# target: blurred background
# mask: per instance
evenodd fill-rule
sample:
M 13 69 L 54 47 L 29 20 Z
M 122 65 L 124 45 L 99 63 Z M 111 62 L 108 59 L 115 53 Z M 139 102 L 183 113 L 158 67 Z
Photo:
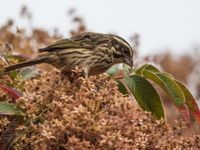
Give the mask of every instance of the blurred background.
M 135 66 L 141 65 L 145 63 L 152 63 L 156 64 L 165 71 L 170 72 L 173 76 L 186 84 L 197 98 L 200 99 L 200 62 L 199 58 L 200 54 L 200 0 L 169 0 L 165 1 L 155 0 L 148 1 L 144 0 L 122 0 L 124 1 L 108 0 L 95 1 L 93 0 L 58 0 L 60 1 L 38 0 L 31 1 L 29 0 L 7 0 L 1 3 L 0 8 L 1 17 L 0 18 L 0 51 L 7 49 L 13 49 L 14 53 L 19 53 L 27 58 L 35 56 L 39 47 L 45 46 L 55 40 L 61 38 L 66 38 L 83 31 L 88 31 L 118 34 L 128 40 L 133 47 L 136 48 L 135 61 Z

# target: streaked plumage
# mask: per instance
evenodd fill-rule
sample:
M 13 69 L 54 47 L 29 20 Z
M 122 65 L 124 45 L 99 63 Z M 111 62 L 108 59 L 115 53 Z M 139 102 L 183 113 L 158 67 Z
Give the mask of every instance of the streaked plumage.
M 86 76 L 99 74 L 104 72 L 108 69 L 113 65 L 119 63 L 125 63 L 132 67 L 133 61 L 132 59 L 133 55 L 133 51 L 130 45 L 122 38 L 118 36 L 110 34 L 104 34 L 98 33 L 86 32 L 74 36 L 69 39 L 64 39 L 60 40 L 45 48 L 39 49 L 39 53 L 45 53 L 39 57 L 32 60 L 20 63 L 15 65 L 9 66 L 4 69 L 5 72 L 24 67 L 37 64 L 43 63 L 47 63 L 52 65 L 57 68 L 63 72 L 69 72 L 77 66 L 84 69 Z

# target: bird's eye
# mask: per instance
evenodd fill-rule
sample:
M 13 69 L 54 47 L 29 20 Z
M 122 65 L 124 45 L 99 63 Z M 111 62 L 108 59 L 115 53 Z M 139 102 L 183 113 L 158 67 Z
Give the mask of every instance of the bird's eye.
M 130 56 L 130 50 L 128 48 L 124 47 L 122 50 L 124 55 L 129 56 Z

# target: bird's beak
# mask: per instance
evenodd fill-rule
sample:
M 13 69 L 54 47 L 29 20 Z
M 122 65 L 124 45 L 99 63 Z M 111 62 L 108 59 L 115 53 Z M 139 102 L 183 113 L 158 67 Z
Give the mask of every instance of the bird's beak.
M 132 69 L 133 65 L 133 61 L 132 58 L 126 58 L 125 61 L 125 63 L 131 67 Z

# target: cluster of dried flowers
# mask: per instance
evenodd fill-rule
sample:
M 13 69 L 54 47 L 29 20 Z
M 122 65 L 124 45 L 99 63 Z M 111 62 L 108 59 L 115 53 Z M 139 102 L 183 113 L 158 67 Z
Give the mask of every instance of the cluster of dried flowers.
M 77 76 L 77 75 L 70 79 L 55 71 L 44 73 L 39 77 L 25 82 L 25 89 L 24 96 L 18 101 L 18 105 L 26 112 L 29 121 L 25 124 L 19 126 L 14 146 L 17 149 L 164 149 L 176 148 L 180 149 L 195 148 L 200 148 L 200 136 L 183 137 L 178 129 L 173 129 L 167 125 L 164 120 L 156 120 L 148 113 L 144 112 L 135 106 L 131 100 L 119 93 L 115 82 L 109 77 L 105 75 L 93 76 L 87 79 Z

